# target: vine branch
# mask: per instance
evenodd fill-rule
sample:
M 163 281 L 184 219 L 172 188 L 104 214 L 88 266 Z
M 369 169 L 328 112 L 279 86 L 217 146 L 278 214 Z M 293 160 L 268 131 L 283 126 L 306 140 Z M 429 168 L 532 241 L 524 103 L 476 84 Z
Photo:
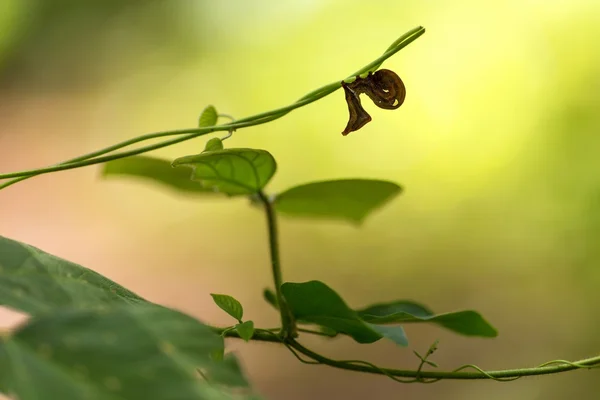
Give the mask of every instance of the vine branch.
M 10 173 L 0 174 L 0 179 L 16 178 L 0 185 L 0 190 L 26 179 L 42 174 L 79 168 L 141 154 L 189 140 L 200 136 L 219 131 L 230 131 L 266 123 L 282 117 L 291 111 L 314 102 L 338 90 L 342 83 L 338 81 L 312 91 L 295 102 L 287 106 L 224 124 L 205 127 L 176 130 L 147 134 L 118 143 L 102 149 L 66 161 L 53 166 Z M 379 57 L 344 80 L 349 81 L 360 75 L 376 70 L 382 63 L 422 35 L 426 30 L 420 26 L 411 30 L 400 37 Z M 143 141 L 169 136 L 180 136 L 178 137 L 136 149 L 113 154 L 107 154 Z
M 368 362 L 359 360 L 335 360 L 324 356 L 303 346 L 294 339 L 288 339 L 284 341 L 280 338 L 265 330 L 257 329 L 251 340 L 284 344 L 298 352 L 321 364 L 340 369 L 387 376 L 402 383 L 412 383 L 416 382 L 431 383 L 441 380 L 474 380 L 489 379 L 499 381 L 509 381 L 528 376 L 546 375 L 560 373 L 580 369 L 600 368 L 600 355 L 575 361 L 559 360 L 553 360 L 534 367 L 520 368 L 501 370 L 486 371 L 475 365 L 471 364 L 464 365 L 452 371 L 430 371 L 381 368 Z M 239 334 L 234 331 L 227 331 L 224 336 L 232 338 L 239 338 Z M 214 331 L 220 334 L 224 332 L 225 328 L 213 328 Z M 466 369 L 472 369 L 475 371 L 463 371 Z M 400 378 L 414 378 L 412 379 L 398 379 Z
M 283 283 L 279 253 L 278 233 L 276 212 L 275 211 L 272 202 L 263 191 L 259 191 L 257 194 L 264 207 L 267 221 L 268 234 L 272 273 L 277 300 L 279 307 L 282 327 L 279 335 L 283 338 L 293 337 L 297 335 L 297 333 L 293 317 L 286 304 L 285 299 L 281 291 L 281 287 Z

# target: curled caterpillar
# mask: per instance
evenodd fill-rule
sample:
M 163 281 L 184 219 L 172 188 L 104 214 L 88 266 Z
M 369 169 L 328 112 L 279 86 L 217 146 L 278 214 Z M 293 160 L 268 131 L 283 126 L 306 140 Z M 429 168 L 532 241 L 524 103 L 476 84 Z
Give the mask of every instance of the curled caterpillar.
M 372 120 L 370 116 L 363 108 L 360 99 L 360 94 L 364 93 L 379 107 L 385 109 L 396 109 L 403 104 L 406 94 L 406 90 L 404 84 L 397 74 L 390 70 L 382 69 L 373 73 L 369 72 L 366 78 L 362 78 L 358 75 L 352 83 L 341 83 L 344 90 L 349 112 L 349 120 L 347 126 L 341 134 L 345 136 L 351 132 L 359 129 Z

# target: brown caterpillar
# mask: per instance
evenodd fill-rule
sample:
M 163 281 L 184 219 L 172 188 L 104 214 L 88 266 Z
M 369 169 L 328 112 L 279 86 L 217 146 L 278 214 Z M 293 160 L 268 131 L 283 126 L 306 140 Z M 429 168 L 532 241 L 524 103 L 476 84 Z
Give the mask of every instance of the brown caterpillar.
M 359 129 L 367 123 L 371 121 L 371 117 L 362 107 L 359 95 L 364 93 L 379 107 L 385 109 L 396 109 L 403 104 L 406 94 L 406 90 L 404 84 L 397 74 L 390 70 L 382 69 L 374 73 L 369 72 L 367 77 L 363 78 L 357 76 L 355 81 L 348 83 L 342 82 L 341 84 L 345 92 L 345 98 L 348 105 L 349 115 L 349 120 L 347 126 L 341 134 L 345 136 L 351 132 Z

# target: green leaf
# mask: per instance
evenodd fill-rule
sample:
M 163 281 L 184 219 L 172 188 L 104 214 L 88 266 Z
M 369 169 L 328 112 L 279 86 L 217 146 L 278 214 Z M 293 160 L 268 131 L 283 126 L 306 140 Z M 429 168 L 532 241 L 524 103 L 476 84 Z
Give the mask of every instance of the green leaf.
M 211 138 L 207 143 L 205 147 L 204 152 L 210 151 L 214 151 L 223 150 L 223 144 L 221 139 L 219 138 Z
M 146 156 L 133 156 L 125 158 L 111 161 L 104 164 L 101 174 L 103 178 L 128 178 L 139 179 L 158 184 L 175 191 L 191 194 L 211 194 L 214 192 L 191 180 L 190 181 L 189 172 L 185 170 L 172 168 L 170 161 Z
M 172 166 L 186 166 L 192 168 L 191 180 L 201 182 L 204 187 L 230 196 L 255 194 L 263 189 L 273 176 L 276 170 L 276 163 L 272 155 L 264 150 L 239 148 L 214 151 L 209 151 L 196 155 L 182 157 L 175 160 Z
M 401 187 L 394 183 L 386 181 L 362 179 L 346 179 L 309 183 L 291 188 L 277 195 L 275 199 L 275 205 L 278 212 L 291 216 L 341 220 L 357 224 L 361 224 L 368 215 L 401 193 Z
M 211 105 L 209 105 L 204 109 L 199 118 L 198 126 L 201 128 L 203 127 L 207 127 L 216 125 L 218 119 L 218 115 L 215 107 Z
M 243 315 L 243 308 L 240 302 L 231 296 L 227 295 L 219 294 L 211 294 L 212 297 L 216 305 L 226 312 L 228 314 L 237 320 L 241 322 Z
M 341 297 L 325 284 L 319 281 L 311 281 L 302 283 L 294 283 L 288 282 L 283 284 L 281 289 L 291 311 L 297 321 L 302 322 L 316 324 L 350 336 L 359 343 L 373 343 L 385 337 L 403 346 L 407 345 L 406 339 L 398 328 L 394 330 L 387 327 L 376 326 L 363 321 L 355 311 L 348 307 Z
M 409 343 L 404 330 L 403 327 L 398 325 L 394 326 L 379 325 L 367 323 L 367 325 L 377 332 L 382 336 L 392 341 L 401 346 L 406 347 Z
M 247 321 L 236 325 L 235 329 L 236 329 L 241 338 L 247 342 L 251 339 L 254 333 L 254 325 L 253 321 Z
M 116 306 L 103 310 L 61 309 L 49 314 L 34 318 L 0 343 L 0 387 L 21 400 L 81 399 L 117 399 L 140 400 L 150 398 L 173 400 L 197 398 L 215 400 L 232 399 L 229 387 L 240 386 L 248 391 L 248 384 L 238 369 L 233 368 L 231 361 L 215 361 L 210 355 L 224 346 L 223 339 L 205 325 L 185 314 L 159 306 L 147 304 L 139 307 Z M 208 382 L 198 378 L 198 370 L 207 378 Z
M 457 333 L 468 336 L 492 337 L 496 337 L 498 334 L 497 330 L 490 324 L 477 312 L 470 310 L 436 314 L 424 306 L 414 302 L 401 300 L 393 302 L 376 304 L 357 311 L 358 315 L 365 321 L 378 324 L 427 322 L 434 323 Z
M 18 310 L 35 315 L 60 307 L 70 306 L 75 307 L 91 307 L 110 304 L 135 304 L 146 303 L 144 299 L 114 282 L 91 270 L 76 264 L 54 256 L 35 247 L 0 236 L 0 304 Z

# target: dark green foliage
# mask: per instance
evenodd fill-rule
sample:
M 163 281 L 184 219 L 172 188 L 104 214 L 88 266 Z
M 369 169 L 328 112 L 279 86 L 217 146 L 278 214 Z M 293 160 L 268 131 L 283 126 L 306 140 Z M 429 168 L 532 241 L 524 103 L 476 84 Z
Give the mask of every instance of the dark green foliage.
M 114 282 L 89 269 L 63 259 L 54 256 L 32 246 L 0 236 L 0 304 L 30 314 L 34 315 L 64 307 L 76 307 L 80 308 L 107 305 L 134 304 L 146 303 L 144 299 Z
M 359 343 L 373 343 L 384 337 L 393 341 L 405 347 L 408 343 L 401 327 L 379 326 L 365 322 L 355 311 L 348 307 L 341 297 L 324 283 L 317 281 L 310 281 L 303 283 L 283 283 L 281 290 L 295 318 L 300 322 L 309 323 L 319 325 L 349 336 Z
M 152 304 L 146 304 L 135 307 L 124 305 L 97 310 L 87 309 L 61 309 L 34 319 L 0 343 L 0 383 L 5 393 L 16 394 L 20 400 L 63 399 L 141 399 L 148 398 L 182 400 L 196 398 L 214 400 L 233 398 L 226 387 L 241 386 L 249 390 L 248 385 L 237 364 L 230 355 L 219 361 L 212 354 L 223 351 L 223 339 L 206 326 L 185 314 Z M 199 378 L 199 370 L 208 381 Z
M 492 326 L 478 313 L 472 310 L 468 310 L 438 314 L 435 314 L 424 306 L 414 302 L 408 301 L 396 301 L 394 302 L 376 304 L 357 311 L 360 316 L 366 321 L 379 324 L 402 323 L 431 322 L 439 325 L 460 334 L 469 336 L 496 337 L 497 333 L 496 329 Z

